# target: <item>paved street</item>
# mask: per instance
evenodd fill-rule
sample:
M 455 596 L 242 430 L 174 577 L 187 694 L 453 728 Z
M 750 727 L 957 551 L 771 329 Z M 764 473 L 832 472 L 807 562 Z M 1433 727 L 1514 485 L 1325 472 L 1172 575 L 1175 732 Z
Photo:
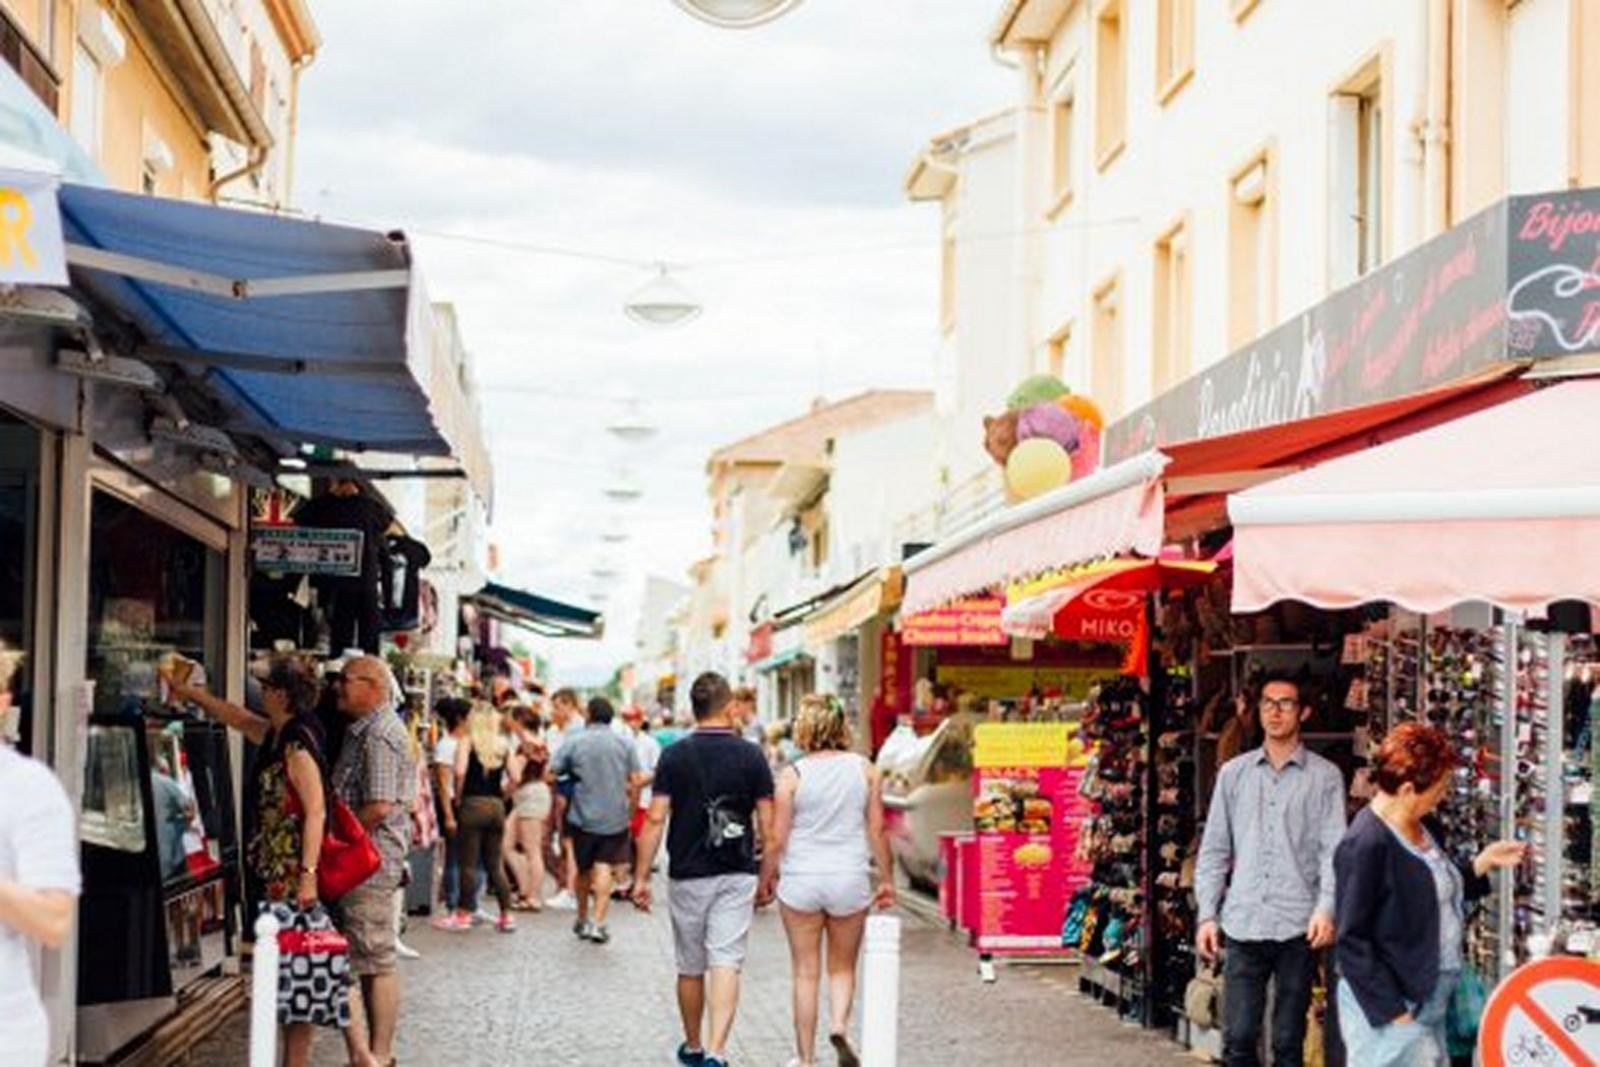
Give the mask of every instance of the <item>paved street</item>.
M 405 965 L 406 999 L 398 1056 L 403 1067 L 427 1065 L 669 1064 L 677 1039 L 670 935 L 662 910 L 646 917 L 624 907 L 612 922 L 614 941 L 603 948 L 576 941 L 570 933 L 570 912 L 529 916 L 518 933 L 504 937 L 484 929 L 456 936 L 421 927 L 408 939 L 425 957 Z M 900 1062 L 903 1067 L 941 1067 L 981 1063 L 1168 1065 L 1190 1062 L 1170 1041 L 1118 1023 L 1110 1014 L 1069 991 L 1073 971 L 1061 968 L 1002 968 L 994 986 L 979 984 L 970 952 L 950 934 L 907 916 L 904 933 Z M 732 1061 L 740 1067 L 782 1067 L 791 1053 L 787 948 L 776 912 L 760 913 L 752 940 L 748 981 L 732 1047 Z M 224 1034 L 201 1049 L 191 1063 L 197 1067 L 237 1067 L 245 1061 L 245 1022 L 242 1015 Z M 342 1043 L 329 1033 L 319 1038 L 316 1065 L 342 1064 Z

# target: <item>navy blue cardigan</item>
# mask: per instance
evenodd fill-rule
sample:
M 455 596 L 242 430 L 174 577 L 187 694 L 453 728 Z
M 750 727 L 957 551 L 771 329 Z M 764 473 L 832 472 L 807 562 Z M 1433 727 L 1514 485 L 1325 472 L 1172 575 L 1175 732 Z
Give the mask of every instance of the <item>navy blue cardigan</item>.
M 1340 970 L 1372 1026 L 1383 1026 L 1425 1002 L 1433 991 L 1440 973 L 1440 920 L 1436 886 L 1428 864 L 1408 850 L 1369 806 L 1356 816 L 1335 852 L 1337 932 L 1336 958 Z M 1489 894 L 1489 880 L 1461 864 L 1466 899 L 1470 901 Z M 1429 824 L 1436 841 L 1444 845 L 1436 827 Z

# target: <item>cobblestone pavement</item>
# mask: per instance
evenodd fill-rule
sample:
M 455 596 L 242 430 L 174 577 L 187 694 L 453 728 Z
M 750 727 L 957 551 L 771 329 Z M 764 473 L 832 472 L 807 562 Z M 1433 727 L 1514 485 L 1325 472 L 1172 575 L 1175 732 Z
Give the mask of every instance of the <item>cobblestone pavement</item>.
M 678 1035 L 670 933 L 662 906 L 648 916 L 623 906 L 613 914 L 611 944 L 602 947 L 580 942 L 571 934 L 571 911 L 520 916 L 522 928 L 510 936 L 484 929 L 449 935 L 415 923 L 407 939 L 424 957 L 402 964 L 405 986 L 397 1060 L 405 1067 L 517 1067 L 528 1064 L 672 1064 Z M 918 918 L 906 916 L 903 937 L 899 1064 L 903 1067 L 956 1067 L 969 1064 L 1102 1064 L 1123 1067 L 1193 1063 L 1173 1042 L 1118 1022 L 1110 1013 L 1076 994 L 1073 969 L 1052 967 L 1002 967 L 992 986 L 977 981 L 975 958 L 960 940 Z M 730 1052 L 737 1067 L 782 1067 L 792 1055 L 787 945 L 775 910 L 758 913 L 751 941 L 746 984 Z M 245 1016 L 240 1015 L 190 1059 L 191 1067 L 238 1067 L 246 1062 Z M 342 1064 L 342 1044 L 332 1032 L 320 1033 L 314 1058 L 317 1066 Z M 819 1063 L 832 1064 L 832 1053 L 822 1052 Z

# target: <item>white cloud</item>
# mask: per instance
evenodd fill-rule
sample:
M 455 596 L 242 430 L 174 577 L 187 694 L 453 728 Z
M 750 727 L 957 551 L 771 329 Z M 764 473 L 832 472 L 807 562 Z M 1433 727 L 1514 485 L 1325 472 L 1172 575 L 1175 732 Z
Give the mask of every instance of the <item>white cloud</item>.
M 699 25 L 665 0 L 452 0 L 451 4 L 344 0 L 317 8 L 326 46 L 303 82 L 297 189 L 303 211 L 411 232 L 432 298 L 454 302 L 476 366 L 497 473 L 496 531 L 507 581 L 581 603 L 592 590 L 597 535 L 615 508 L 598 491 L 618 462 L 628 459 L 648 488 L 643 501 L 624 509 L 634 539 L 609 555 L 625 572 L 610 588 L 608 641 L 550 648 L 559 668 L 589 672 L 628 656 L 643 573 L 681 574 L 709 545 L 703 462 L 713 447 L 800 412 L 815 395 L 838 396 L 868 386 L 929 385 L 933 370 L 937 251 L 932 215 L 905 202 L 899 183 L 916 150 L 935 132 L 1007 102 L 1009 73 L 990 62 L 984 35 L 995 5 L 974 0 L 808 0 L 793 14 L 761 30 L 739 34 Z M 438 236 L 465 233 L 504 242 L 566 247 L 642 261 L 690 262 L 679 278 L 705 302 L 704 316 L 678 331 L 648 332 L 622 317 L 620 304 L 647 272 Z M 614 408 L 604 399 L 626 391 L 644 398 L 661 434 L 631 456 L 602 431 Z

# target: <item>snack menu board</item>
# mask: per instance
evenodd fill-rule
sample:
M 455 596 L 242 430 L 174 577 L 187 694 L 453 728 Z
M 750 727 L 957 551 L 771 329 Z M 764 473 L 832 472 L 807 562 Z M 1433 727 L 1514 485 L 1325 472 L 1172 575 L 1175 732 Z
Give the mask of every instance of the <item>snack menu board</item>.
M 1076 723 L 982 723 L 975 728 L 974 814 L 980 903 L 974 932 L 977 950 L 986 954 L 1019 955 L 1061 953 L 1061 931 L 1068 903 L 1078 888 L 1090 881 L 1091 865 L 1076 857 L 1079 831 L 1088 812 L 1088 802 L 1079 792 L 1088 757 Z

